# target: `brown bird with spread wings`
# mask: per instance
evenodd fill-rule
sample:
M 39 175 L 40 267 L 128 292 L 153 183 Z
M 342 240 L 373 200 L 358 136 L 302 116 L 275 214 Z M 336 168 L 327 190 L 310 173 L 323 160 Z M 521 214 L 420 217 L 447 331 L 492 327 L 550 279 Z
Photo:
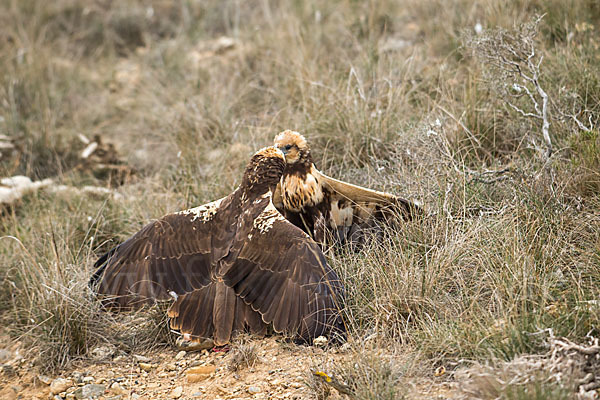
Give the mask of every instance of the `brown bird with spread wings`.
M 287 221 L 273 206 L 272 196 L 285 167 L 284 154 L 273 146 L 257 151 L 246 168 L 240 187 L 227 197 L 195 208 L 167 215 L 152 223 L 100 258 L 96 264 L 97 269 L 90 282 L 107 307 L 115 309 L 130 309 L 159 300 L 176 299 L 168 311 L 171 327 L 194 339 L 213 338 L 217 345 L 227 344 L 235 332 L 247 330 L 254 334 L 264 335 L 270 324 L 276 332 L 297 336 L 308 342 L 321 335 L 344 339 L 345 329 L 340 313 L 343 300 L 343 287 L 336 273 L 329 267 L 319 246 L 302 231 Z
M 277 135 L 275 139 L 275 146 L 285 154 L 286 167 L 273 199 L 274 204 L 288 220 L 309 234 L 319 243 L 334 242 L 360 244 L 364 239 L 365 230 L 380 227 L 379 223 L 395 221 L 398 214 L 409 220 L 423 211 L 414 203 L 391 194 L 368 189 L 340 181 L 325 175 L 316 169 L 306 139 L 297 132 L 286 130 Z

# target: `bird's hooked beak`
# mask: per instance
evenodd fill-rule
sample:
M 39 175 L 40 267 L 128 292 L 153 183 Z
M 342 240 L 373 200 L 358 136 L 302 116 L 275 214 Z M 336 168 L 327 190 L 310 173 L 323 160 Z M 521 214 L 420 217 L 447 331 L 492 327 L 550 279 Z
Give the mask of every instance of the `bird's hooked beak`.
M 283 148 L 279 147 L 275 147 L 278 151 L 282 153 L 284 159 L 285 161 L 285 156 L 287 155 L 288 151 L 285 151 Z
M 280 147 L 278 145 L 277 149 L 279 149 L 284 155 L 284 156 L 288 154 L 289 153 L 289 149 L 285 149 L 285 147 L 284 146 Z

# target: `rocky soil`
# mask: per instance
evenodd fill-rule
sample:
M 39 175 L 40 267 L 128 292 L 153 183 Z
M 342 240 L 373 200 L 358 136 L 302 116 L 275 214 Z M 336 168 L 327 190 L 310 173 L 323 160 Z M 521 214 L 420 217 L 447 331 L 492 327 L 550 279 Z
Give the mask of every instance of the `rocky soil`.
M 96 360 L 82 360 L 73 364 L 72 368 L 57 375 L 46 375 L 38 373 L 24 356 L 18 342 L 0 351 L 2 370 L 0 377 L 0 399 L 103 399 L 107 400 L 148 399 L 296 399 L 317 398 L 312 370 L 333 370 L 335 366 L 352 359 L 353 353 L 345 348 L 330 349 L 293 345 L 275 337 L 261 340 L 249 339 L 246 343 L 233 346 L 225 351 L 206 350 L 189 352 L 173 349 L 163 349 L 145 354 L 121 354 L 108 347 L 100 347 L 91 351 Z M 452 384 L 436 378 L 418 379 L 407 379 L 408 399 L 454 399 Z M 330 388 L 327 399 L 346 399 L 351 397 Z

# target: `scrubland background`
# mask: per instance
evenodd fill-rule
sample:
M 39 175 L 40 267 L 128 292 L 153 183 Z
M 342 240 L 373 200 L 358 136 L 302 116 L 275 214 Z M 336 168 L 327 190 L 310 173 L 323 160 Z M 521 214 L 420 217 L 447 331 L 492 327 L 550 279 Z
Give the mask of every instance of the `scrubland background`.
M 467 360 L 492 364 L 546 351 L 548 331 L 579 343 L 600 335 L 600 103 L 600 4 L 593 0 L 493 0 L 303 1 L 58 1 L 2 0 L 0 6 L 0 132 L 16 144 L 18 151 L 0 158 L 0 176 L 25 175 L 37 180 L 50 177 L 68 186 L 111 186 L 76 166 L 83 146 L 77 135 L 101 135 L 137 173 L 124 185 L 114 188 L 120 196 L 89 196 L 83 193 L 39 191 L 2 210 L 0 218 L 0 316 L 10 336 L 25 342 L 42 370 L 56 370 L 87 356 L 90 348 L 109 341 L 129 349 L 166 344 L 170 340 L 160 312 L 151 312 L 152 324 L 130 326 L 99 310 L 85 287 L 96 257 L 143 226 L 149 219 L 225 196 L 239 184 L 245 163 L 256 149 L 271 143 L 276 133 L 289 128 L 306 134 L 318 167 L 329 175 L 422 202 L 427 215 L 406 223 L 381 243 L 374 242 L 356 254 L 330 252 L 329 261 L 342 277 L 347 289 L 347 318 L 353 350 L 371 373 L 358 373 L 372 399 L 396 395 L 399 375 L 432 375 L 437 367 L 452 371 Z M 552 382 L 537 385 L 541 398 L 568 398 L 569 394 Z M 361 371 L 357 364 L 336 366 L 343 377 Z M 553 150 L 543 138 L 544 120 Z

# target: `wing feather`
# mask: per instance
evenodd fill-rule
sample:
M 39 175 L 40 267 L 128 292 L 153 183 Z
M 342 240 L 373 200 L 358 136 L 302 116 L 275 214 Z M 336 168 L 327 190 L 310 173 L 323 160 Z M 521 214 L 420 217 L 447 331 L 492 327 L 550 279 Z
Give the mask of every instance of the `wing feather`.
M 234 289 L 235 293 L 262 315 L 262 320 L 266 323 L 273 323 L 276 331 L 300 334 L 303 339 L 309 341 L 316 337 L 311 332 L 317 332 L 345 337 L 345 328 L 341 316 L 341 309 L 344 295 L 341 283 L 336 273 L 327 265 L 326 260 L 318 245 L 303 232 L 283 218 L 279 213 L 272 213 L 267 225 L 269 229 L 256 228 L 251 231 L 250 238 L 243 246 L 236 261 L 223 277 L 225 283 Z M 312 306 L 307 302 L 312 298 L 316 298 L 322 306 Z M 318 330 L 319 325 L 328 329 Z M 266 209 L 265 213 L 274 211 Z M 306 329 L 307 325 L 313 329 Z
M 89 282 L 104 299 L 104 303 L 109 307 L 124 308 L 138 307 L 156 300 L 164 300 L 170 298 L 169 294 L 170 290 L 181 295 L 207 285 L 211 282 L 210 248 L 212 231 L 215 227 L 211 218 L 221 201 L 218 201 L 198 208 L 168 215 L 147 225 L 134 235 L 99 259 L 96 265 L 97 271 Z

